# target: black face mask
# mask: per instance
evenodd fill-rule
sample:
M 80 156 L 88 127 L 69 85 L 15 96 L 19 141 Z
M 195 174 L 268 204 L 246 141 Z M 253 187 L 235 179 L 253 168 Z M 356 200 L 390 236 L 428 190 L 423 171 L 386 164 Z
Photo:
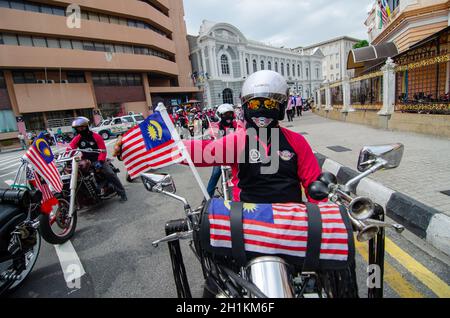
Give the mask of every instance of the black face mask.
M 222 114 L 220 124 L 225 127 L 232 127 L 233 122 L 234 118 L 234 114 L 227 114 L 227 113 L 223 115 Z
M 257 110 L 249 110 L 247 104 L 244 108 L 244 117 L 246 121 L 249 126 L 256 129 L 267 128 L 273 128 L 278 127 L 280 114 L 280 110 L 276 109 L 269 110 L 264 108 L 261 108 Z
M 76 132 L 84 138 L 88 137 L 90 135 L 90 131 L 89 129 L 85 129 L 81 131 L 76 130 Z

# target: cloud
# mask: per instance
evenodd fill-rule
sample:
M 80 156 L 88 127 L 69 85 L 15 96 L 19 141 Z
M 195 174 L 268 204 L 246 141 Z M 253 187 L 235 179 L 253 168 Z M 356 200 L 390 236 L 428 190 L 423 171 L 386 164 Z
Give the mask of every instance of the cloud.
M 346 35 L 362 39 L 367 39 L 367 32 L 364 23 L 373 0 L 184 0 L 185 16 L 188 33 L 192 35 L 197 35 L 203 20 L 229 23 L 239 28 L 248 39 L 269 43 L 276 46 L 294 47 L 305 46 L 327 40 L 336 37 Z

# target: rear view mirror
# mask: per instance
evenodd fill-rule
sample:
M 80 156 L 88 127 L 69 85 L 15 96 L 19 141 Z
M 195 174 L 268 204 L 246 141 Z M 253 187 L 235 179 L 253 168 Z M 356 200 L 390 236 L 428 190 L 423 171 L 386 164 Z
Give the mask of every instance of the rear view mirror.
M 142 181 L 148 191 L 153 192 L 161 193 L 162 191 L 174 194 L 176 193 L 176 189 L 173 178 L 170 175 L 166 174 L 143 174 L 141 177 Z
M 404 145 L 399 143 L 395 144 L 374 146 L 367 146 L 362 149 L 360 153 L 358 164 L 358 171 L 363 172 L 367 171 L 376 164 L 380 162 L 380 158 L 385 161 L 384 169 L 393 169 L 399 166 L 403 156 L 404 150 Z

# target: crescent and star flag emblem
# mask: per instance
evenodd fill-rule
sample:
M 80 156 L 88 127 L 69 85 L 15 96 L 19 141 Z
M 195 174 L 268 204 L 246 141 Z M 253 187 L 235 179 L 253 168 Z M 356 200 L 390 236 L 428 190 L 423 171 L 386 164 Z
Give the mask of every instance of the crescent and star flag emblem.
M 43 178 L 48 185 L 52 187 L 53 191 L 58 193 L 62 192 L 62 188 L 63 186 L 60 174 L 59 173 L 54 162 L 54 156 L 52 151 L 50 147 L 44 138 L 44 134 L 42 132 L 36 139 L 33 144 L 25 154 L 23 158 L 32 166 L 35 172 Z
M 123 136 L 122 142 L 122 157 L 126 168 L 131 178 L 135 178 L 147 171 L 169 166 L 181 162 L 184 158 L 180 150 L 174 140 L 167 125 L 159 112 L 155 112 L 139 125 L 131 129 Z
M 50 147 L 48 144 L 44 139 L 41 138 L 36 140 L 36 145 L 35 145 L 38 151 L 41 155 L 44 160 L 45 160 L 47 164 L 49 164 L 53 161 L 54 157 Z

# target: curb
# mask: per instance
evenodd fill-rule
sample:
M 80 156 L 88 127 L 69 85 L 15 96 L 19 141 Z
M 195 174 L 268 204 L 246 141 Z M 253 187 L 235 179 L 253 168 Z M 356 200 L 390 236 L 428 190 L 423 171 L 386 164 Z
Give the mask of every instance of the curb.
M 398 192 L 368 178 L 365 178 L 352 188 L 352 192 L 360 196 L 365 196 L 384 207 L 388 217 L 401 224 L 407 229 L 419 237 L 425 240 L 444 253 L 450 256 L 450 217 L 433 208 L 426 205 L 402 193 Z M 336 175 L 339 183 L 344 184 L 359 174 L 359 173 L 334 161 L 319 153 L 315 153 L 317 159 L 321 168 Z

